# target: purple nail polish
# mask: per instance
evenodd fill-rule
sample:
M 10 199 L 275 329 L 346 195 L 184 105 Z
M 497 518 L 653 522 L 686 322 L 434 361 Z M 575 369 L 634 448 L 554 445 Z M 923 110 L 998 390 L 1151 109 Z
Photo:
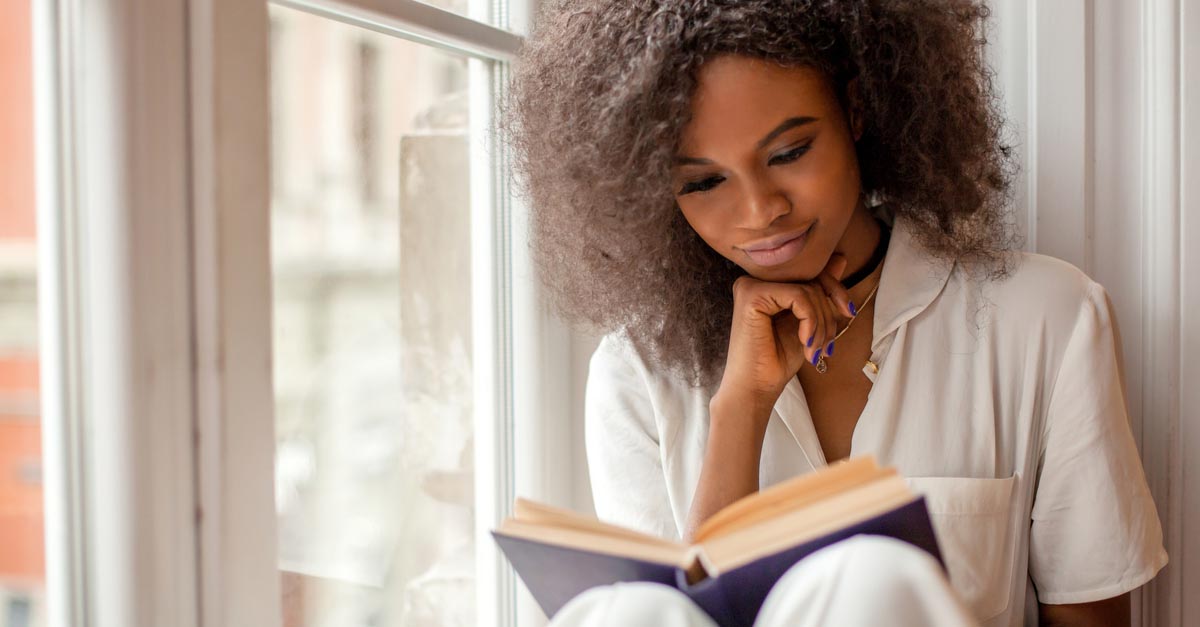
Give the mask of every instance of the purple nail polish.
M 855 316 L 857 315 L 857 309 L 853 301 L 849 301 L 849 308 L 852 315 Z
M 826 350 L 825 351 L 827 356 L 831 356 L 833 355 L 834 343 L 830 342 Z
M 814 353 L 811 364 L 815 366 L 819 360 L 821 352 L 821 349 L 816 350 Z
M 814 335 L 810 337 L 806 344 L 806 347 L 811 347 L 815 338 L 815 332 Z

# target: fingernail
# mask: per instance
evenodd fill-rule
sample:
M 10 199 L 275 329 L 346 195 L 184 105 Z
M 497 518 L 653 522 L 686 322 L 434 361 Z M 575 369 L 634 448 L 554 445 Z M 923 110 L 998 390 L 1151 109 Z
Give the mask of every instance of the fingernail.
M 817 349 L 814 353 L 812 360 L 812 365 L 816 365 L 820 357 L 821 351 L 821 349 Z
M 832 356 L 833 354 L 834 344 L 835 343 L 831 342 L 830 343 L 825 351 L 827 356 Z
M 811 347 L 815 338 L 815 332 L 808 340 L 806 345 L 807 347 Z
M 855 316 L 857 315 L 857 309 L 853 301 L 849 301 L 849 308 L 852 315 Z

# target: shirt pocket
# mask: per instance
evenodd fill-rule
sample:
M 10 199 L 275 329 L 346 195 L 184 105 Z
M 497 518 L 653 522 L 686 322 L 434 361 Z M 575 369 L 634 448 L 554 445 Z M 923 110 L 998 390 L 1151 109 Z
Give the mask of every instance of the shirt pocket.
M 1013 570 L 1011 527 L 1012 495 L 1017 476 L 1003 478 L 916 477 L 906 479 L 915 492 L 924 496 L 950 578 L 952 585 L 975 616 L 984 621 L 1003 612 L 1008 607 Z

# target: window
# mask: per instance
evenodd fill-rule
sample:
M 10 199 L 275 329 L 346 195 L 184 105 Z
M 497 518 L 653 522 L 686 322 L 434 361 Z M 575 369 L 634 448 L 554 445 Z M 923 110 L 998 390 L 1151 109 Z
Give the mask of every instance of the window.
M 33 113 L 30 2 L 19 2 L 0 5 L 0 83 L 7 86 L 0 94 L 0 540 L 0 627 L 37 627 L 45 624 L 46 605 L 41 464 L 40 405 L 38 399 L 38 343 L 33 148 Z
M 504 623 L 533 610 L 517 598 L 514 580 L 486 533 L 509 507 L 517 484 L 514 460 L 515 356 L 512 327 L 532 282 L 514 277 L 514 232 L 502 153 L 492 145 L 492 114 L 518 37 L 409 2 L 395 2 L 383 13 L 372 3 L 287 2 L 270 7 L 271 185 L 271 254 L 275 429 L 275 495 L 284 625 L 462 625 Z M 502 23 L 507 3 L 463 2 L 449 6 Z
M 475 622 L 471 239 L 468 58 L 289 8 L 272 7 L 272 240 L 276 449 L 276 501 L 286 626 L 351 625 L 467 625 Z
M 490 146 L 493 109 L 521 37 L 503 28 L 523 2 L 468 1 L 467 15 L 487 7 L 486 22 L 411 0 L 316 1 L 162 0 L 147 12 L 117 3 L 34 2 L 37 58 L 39 218 L 47 221 L 40 247 L 43 349 L 47 513 L 50 624 L 315 625 L 514 624 L 519 603 L 511 574 L 486 534 L 510 505 L 514 488 L 514 310 L 526 302 L 513 277 L 513 224 L 501 153 Z M 37 616 L 36 601 L 13 614 Z

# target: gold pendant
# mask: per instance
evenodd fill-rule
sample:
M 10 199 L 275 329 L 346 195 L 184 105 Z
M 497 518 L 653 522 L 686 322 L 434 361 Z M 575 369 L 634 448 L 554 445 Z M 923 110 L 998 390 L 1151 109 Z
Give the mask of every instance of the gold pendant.
M 825 362 L 825 358 L 823 356 L 818 359 L 817 365 L 816 363 L 815 367 L 816 371 L 820 374 L 824 374 L 827 370 L 827 366 Z

